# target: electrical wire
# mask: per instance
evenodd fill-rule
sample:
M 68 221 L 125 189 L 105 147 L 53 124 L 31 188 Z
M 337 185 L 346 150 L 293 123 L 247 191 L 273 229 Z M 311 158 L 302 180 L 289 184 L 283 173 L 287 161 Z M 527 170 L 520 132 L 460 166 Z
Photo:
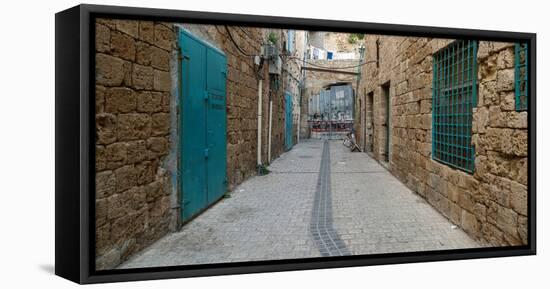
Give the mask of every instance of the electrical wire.
M 240 29 L 238 30 L 241 30 L 245 36 L 254 42 L 260 45 L 261 46 L 265 45 L 261 42 L 256 39 L 253 38 L 249 35 L 252 34 L 250 31 L 246 31 L 242 26 L 234 26 Z
M 224 27 L 226 31 L 229 38 L 234 45 L 237 49 L 240 52 L 244 55 L 249 57 L 253 57 L 255 56 L 254 54 L 250 54 L 246 52 L 237 44 L 232 35 L 230 31 L 226 25 L 224 25 Z
M 292 56 L 291 55 L 279 54 L 286 58 L 300 61 L 314 67 L 333 70 L 346 69 L 356 68 L 368 64 L 378 62 L 374 60 L 370 61 L 360 62 L 359 64 L 355 65 L 339 67 L 334 67 L 324 66 L 313 63 L 301 58 Z M 241 54 L 250 57 L 254 57 L 255 55 L 246 52 L 237 44 L 232 35 L 227 25 L 224 25 L 227 35 L 233 44 Z M 251 38 L 242 27 L 236 25 L 248 38 L 253 40 L 259 44 L 262 44 L 256 40 Z M 301 64 L 294 62 L 298 65 Z
M 288 58 L 295 59 L 303 62 L 315 67 L 327 69 L 335 69 L 333 70 L 342 69 L 347 69 L 359 67 L 370 63 L 374 63 L 377 62 L 376 60 L 361 62 L 359 64 L 350 66 L 338 67 L 324 66 L 309 62 L 308 61 L 301 58 L 296 57 L 292 56 L 288 56 Z

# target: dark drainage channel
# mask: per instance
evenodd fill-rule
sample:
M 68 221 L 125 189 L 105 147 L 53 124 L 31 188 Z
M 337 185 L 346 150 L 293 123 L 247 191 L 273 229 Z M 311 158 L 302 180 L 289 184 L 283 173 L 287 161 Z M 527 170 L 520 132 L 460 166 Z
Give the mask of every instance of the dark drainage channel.
M 333 227 L 332 212 L 331 185 L 330 156 L 330 150 L 329 143 L 326 139 L 323 145 L 323 149 L 318 180 L 315 194 L 310 227 L 310 232 L 316 246 L 323 257 L 330 256 L 341 256 L 350 255 L 349 250 L 337 232 Z

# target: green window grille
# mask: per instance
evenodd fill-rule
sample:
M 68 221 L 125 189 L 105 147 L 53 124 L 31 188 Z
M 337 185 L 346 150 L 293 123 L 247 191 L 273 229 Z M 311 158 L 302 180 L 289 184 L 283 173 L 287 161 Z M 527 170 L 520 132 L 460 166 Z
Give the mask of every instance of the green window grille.
M 527 110 L 528 96 L 528 54 L 527 43 L 516 43 L 515 46 L 515 99 L 516 97 L 515 103 L 517 111 Z
M 472 133 L 472 111 L 477 102 L 477 41 L 457 40 L 433 55 L 432 120 L 432 158 L 440 162 L 473 174 L 474 168 L 475 149 L 471 143 Z

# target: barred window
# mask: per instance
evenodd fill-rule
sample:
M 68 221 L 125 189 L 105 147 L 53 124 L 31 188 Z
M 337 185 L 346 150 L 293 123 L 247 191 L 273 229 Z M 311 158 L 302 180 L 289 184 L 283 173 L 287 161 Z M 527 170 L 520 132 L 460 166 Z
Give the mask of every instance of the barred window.
M 527 110 L 528 96 L 528 68 L 527 43 L 516 43 L 515 46 L 515 99 L 516 111 Z
M 477 41 L 457 40 L 433 55 L 432 120 L 432 159 L 473 174 L 474 169 L 475 147 L 471 144 L 472 132 L 472 111 L 477 102 L 477 67 Z

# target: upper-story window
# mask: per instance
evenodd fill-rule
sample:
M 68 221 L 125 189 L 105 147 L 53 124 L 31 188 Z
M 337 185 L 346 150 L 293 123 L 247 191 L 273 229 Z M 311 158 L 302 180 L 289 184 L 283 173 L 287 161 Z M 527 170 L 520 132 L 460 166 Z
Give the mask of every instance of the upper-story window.
M 515 103 L 517 111 L 527 110 L 528 106 L 528 54 L 527 43 L 516 43 L 515 46 L 515 99 L 516 99 Z

